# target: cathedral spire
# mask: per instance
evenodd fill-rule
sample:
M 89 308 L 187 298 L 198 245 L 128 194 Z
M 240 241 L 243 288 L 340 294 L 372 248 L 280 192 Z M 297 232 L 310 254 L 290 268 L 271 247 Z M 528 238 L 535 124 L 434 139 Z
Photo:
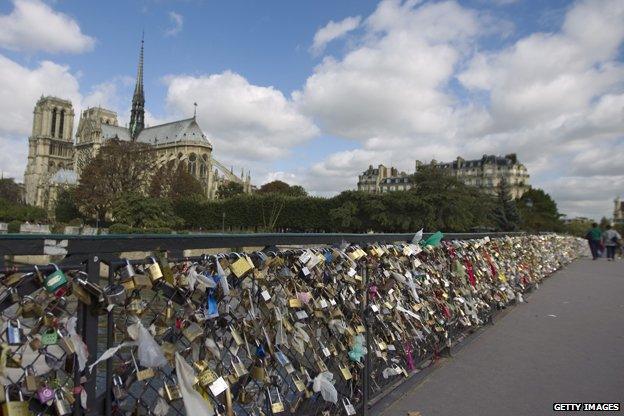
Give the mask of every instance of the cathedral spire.
M 144 115 L 145 111 L 144 109 L 145 101 L 143 87 L 143 74 L 144 52 L 144 32 L 142 35 L 136 83 L 132 101 L 131 118 L 129 127 L 132 140 L 136 140 L 139 134 L 144 127 Z

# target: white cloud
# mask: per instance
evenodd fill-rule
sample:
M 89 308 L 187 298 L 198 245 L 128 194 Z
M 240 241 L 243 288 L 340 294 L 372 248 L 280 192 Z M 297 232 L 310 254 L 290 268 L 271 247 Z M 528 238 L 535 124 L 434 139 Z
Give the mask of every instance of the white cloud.
M 245 78 L 238 74 L 228 71 L 219 74 L 196 76 L 173 75 L 166 78 L 168 88 L 166 102 L 171 113 L 180 116 L 189 116 L 193 114 L 193 103 L 198 102 L 198 121 L 218 151 L 218 157 L 224 156 L 226 160 L 270 160 L 285 156 L 292 147 L 308 140 L 318 134 L 318 129 L 308 118 L 299 113 L 290 101 L 278 89 L 250 84 Z
M 172 26 L 165 30 L 165 36 L 174 36 L 178 34 L 178 33 L 182 31 L 183 27 L 184 20 L 182 15 L 178 13 L 172 11 L 168 13 L 170 21 Z
M 601 184 L 621 170 L 619 161 L 624 151 L 624 67 L 618 56 L 624 37 L 624 3 L 620 0 L 588 0 L 577 2 L 567 11 L 560 30 L 553 33 L 532 33 L 497 50 L 484 50 L 480 39 L 495 32 L 504 37 L 512 27 L 508 22 L 496 22 L 490 15 L 461 6 L 453 1 L 422 3 L 415 1 L 385 0 L 363 23 L 364 31 L 344 56 L 337 58 L 326 56 L 293 97 L 299 109 L 314 120 L 324 133 L 357 140 L 361 148 L 334 154 L 297 176 L 308 179 L 313 189 L 340 191 L 371 163 L 395 164 L 402 169 L 413 170 L 413 160 L 451 160 L 458 155 L 475 159 L 486 153 L 515 153 L 529 167 L 533 183 L 560 198 L 564 209 L 595 216 L 609 214 L 611 209 L 606 197 L 588 187 L 584 200 L 603 201 L 585 205 L 586 212 L 566 199 L 566 187 L 574 187 L 579 177 L 590 178 L 599 175 Z M 607 192 L 616 193 L 623 190 L 610 186 Z
M 316 55 L 322 52 L 327 44 L 332 41 L 340 38 L 344 36 L 349 32 L 355 29 L 360 25 L 361 17 L 359 16 L 355 16 L 353 17 L 348 17 L 338 22 L 331 21 L 325 26 L 321 28 L 315 33 L 312 46 L 311 47 L 311 52 Z
M 31 133 L 33 108 L 40 96 L 45 95 L 53 95 L 72 100 L 74 104 L 80 105 L 81 99 L 78 80 L 75 75 L 71 73 L 68 67 L 49 61 L 43 61 L 32 69 L 21 65 L 0 54 L 0 156 L 0 168 L 6 176 L 14 177 L 21 181 L 27 160 L 28 138 Z M 74 107 L 74 111 L 79 115 L 79 108 Z
M 95 43 L 94 38 L 83 34 L 77 22 L 72 18 L 55 10 L 40 0 L 13 0 L 14 9 L 8 15 L 0 15 L 0 47 L 17 51 L 43 51 L 53 53 L 67 52 L 78 53 L 91 50 Z

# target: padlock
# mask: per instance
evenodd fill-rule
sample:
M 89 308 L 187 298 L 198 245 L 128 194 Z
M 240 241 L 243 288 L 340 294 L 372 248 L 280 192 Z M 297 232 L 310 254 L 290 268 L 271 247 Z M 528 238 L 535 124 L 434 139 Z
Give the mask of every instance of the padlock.
M 127 297 L 127 293 L 125 287 L 120 284 L 113 284 L 108 286 L 104 290 L 104 296 L 108 305 L 124 305 Z
M 17 290 L 18 289 L 14 287 L 10 287 L 9 290 L 11 301 L 14 303 L 19 303 L 20 301 L 20 296 Z
M 237 254 L 239 256 L 237 260 L 230 264 L 230 269 L 234 274 L 237 278 L 241 278 L 253 269 L 253 265 L 249 263 L 249 262 L 245 256 L 241 256 Z
M 59 336 L 57 330 L 50 328 L 45 331 L 41 336 L 41 344 L 45 346 L 57 344 Z
M 294 384 L 298 392 L 300 392 L 300 393 L 305 391 L 306 387 L 305 383 L 297 376 L 293 374 L 292 379 Z
M 120 269 L 120 274 L 121 278 L 121 282 L 131 280 L 136 273 L 133 267 L 128 259 L 124 259 L 125 263 Z
M 266 380 L 267 376 L 266 369 L 264 365 L 261 361 L 262 360 L 258 360 L 252 367 L 251 371 L 251 375 L 254 380 L 263 382 Z
M 113 378 L 113 395 L 116 400 L 121 401 L 125 399 L 128 395 L 128 393 L 126 389 L 125 388 L 123 381 L 119 375 L 115 375 Z
M 19 395 L 19 401 L 11 401 L 9 391 L 8 385 L 5 390 L 5 401 L 2 405 L 2 416 L 30 416 L 28 402 L 24 401 L 22 393 L 20 389 L 18 389 Z
M 149 367 L 142 370 L 139 369 L 138 365 L 134 356 L 134 354 L 131 350 L 131 355 L 133 363 L 135 368 L 137 381 L 143 381 L 151 378 L 155 376 L 155 372 L 153 368 L 149 368 Z
M 285 408 L 281 398 L 281 396 L 278 388 L 276 388 L 277 398 L 276 402 L 271 398 L 270 389 L 270 387 L 268 393 L 270 403 L 271 405 L 271 411 L 274 415 L 275 414 L 281 413 L 285 411 Z
M 198 338 L 203 335 L 204 331 L 203 327 L 196 323 L 191 321 L 182 331 L 182 333 L 187 340 L 192 343 L 193 342 Z
M 238 356 L 233 356 L 237 359 L 235 361 L 231 359 L 231 364 L 233 368 L 235 374 L 237 378 L 243 377 L 244 375 L 248 374 L 248 370 L 244 364 Z
M 56 264 L 50 264 L 56 269 L 50 274 L 44 278 L 43 287 L 50 293 L 58 292 L 57 291 L 68 283 L 67 277 L 63 271 L 59 269 Z
M 65 351 L 65 353 L 69 356 L 73 355 L 76 352 L 75 345 L 71 337 L 67 336 L 62 336 L 59 331 L 60 337 L 58 341 L 58 345 Z
M 179 386 L 175 382 L 171 383 L 165 383 L 164 388 L 165 395 L 168 402 L 169 401 L 170 402 L 181 398 L 181 392 Z
M 68 415 L 72 413 L 72 407 L 69 403 L 64 397 L 60 389 L 55 392 L 54 406 L 57 416 L 63 416 Z
M 10 320 L 7 325 L 7 329 L 6 331 L 7 337 L 7 341 L 9 345 L 21 345 L 23 342 L 23 336 L 22 332 L 21 323 L 19 320 Z
M 199 373 L 198 380 L 198 384 L 202 387 L 206 388 L 216 380 L 217 380 L 218 376 L 211 368 L 207 367 L 204 370 Z
M 154 283 L 161 279 L 163 276 L 162 270 L 161 270 L 160 266 L 157 261 L 154 257 L 149 257 L 149 259 L 151 263 L 146 267 L 147 274 L 152 283 Z
M 37 398 L 41 404 L 45 404 L 50 401 L 54 399 L 55 395 L 55 391 L 47 385 L 43 385 L 37 390 L 36 395 Z
M 356 415 L 356 411 L 354 406 L 350 401 L 349 399 L 345 397 L 345 398 L 342 399 L 343 405 L 347 416 L 352 416 Z
M 26 369 L 25 380 L 25 386 L 27 391 L 33 393 L 39 388 L 39 381 L 31 366 Z
M 31 318 L 41 316 L 43 312 L 42 306 L 37 303 L 33 297 L 29 295 L 24 295 L 20 301 L 21 311 L 21 315 L 25 318 Z
M 147 275 L 141 274 L 135 274 L 132 278 L 133 285 L 132 289 L 151 289 L 153 285 L 152 283 L 152 279 Z M 125 288 L 128 289 L 127 285 L 123 287 L 127 287 Z

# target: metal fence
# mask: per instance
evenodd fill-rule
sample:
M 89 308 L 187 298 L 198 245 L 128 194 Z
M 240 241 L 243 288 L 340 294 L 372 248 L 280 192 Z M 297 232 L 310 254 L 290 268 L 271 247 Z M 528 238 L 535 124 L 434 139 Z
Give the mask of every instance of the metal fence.
M 288 414 L 307 415 L 366 414 L 369 404 L 487 321 L 497 310 L 517 301 L 540 280 L 572 260 L 579 253 L 576 239 L 553 236 L 524 236 L 520 234 L 450 234 L 438 249 L 421 251 L 418 245 L 410 244 L 414 234 L 257 234 L 249 235 L 173 236 L 8 236 L 0 238 L 0 256 L 54 254 L 65 257 L 57 265 L 5 267 L 0 288 L 3 343 L 5 399 L 11 405 L 22 396 L 31 410 L 43 414 L 186 414 L 176 369 L 176 354 L 192 367 L 197 377 L 196 388 L 219 415 L 257 415 Z M 145 330 L 156 343 L 165 359 L 159 366 L 147 366 L 136 344 L 137 332 Z M 183 257 L 183 250 L 231 247 L 267 247 L 262 251 Z M 140 260 L 119 259 L 119 252 L 155 252 L 155 256 Z M 328 399 L 319 387 L 325 382 L 333 386 L 335 398 Z M 81 360 L 82 342 L 89 353 L 85 367 Z M 89 368 L 107 350 L 112 356 Z M 283 245 L 315 248 L 276 250 Z M 51 278 L 56 275 L 68 278 L 63 285 Z M 102 276 L 102 263 L 108 267 L 108 276 Z

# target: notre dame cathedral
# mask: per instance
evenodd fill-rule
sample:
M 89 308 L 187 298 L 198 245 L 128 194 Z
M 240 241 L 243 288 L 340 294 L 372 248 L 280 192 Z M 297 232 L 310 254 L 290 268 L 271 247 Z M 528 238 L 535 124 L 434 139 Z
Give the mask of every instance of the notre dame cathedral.
M 145 127 L 145 101 L 143 87 L 143 58 L 144 46 L 142 41 L 135 89 L 133 96 L 129 127 L 118 126 L 117 113 L 100 107 L 89 108 L 83 111 L 73 141 L 74 110 L 70 101 L 51 96 L 41 97 L 35 106 L 32 133 L 29 142 L 28 160 L 24 178 L 26 203 L 53 210 L 59 189 L 77 184 L 82 170 L 88 161 L 95 156 L 107 140 L 116 139 L 146 143 L 152 146 L 155 160 L 158 165 L 183 163 L 191 174 L 202 184 L 208 198 L 215 198 L 218 187 L 223 183 L 236 182 L 242 185 L 245 192 L 251 192 L 250 173 L 239 176 L 212 157 L 213 147 L 194 117 L 154 126 Z

